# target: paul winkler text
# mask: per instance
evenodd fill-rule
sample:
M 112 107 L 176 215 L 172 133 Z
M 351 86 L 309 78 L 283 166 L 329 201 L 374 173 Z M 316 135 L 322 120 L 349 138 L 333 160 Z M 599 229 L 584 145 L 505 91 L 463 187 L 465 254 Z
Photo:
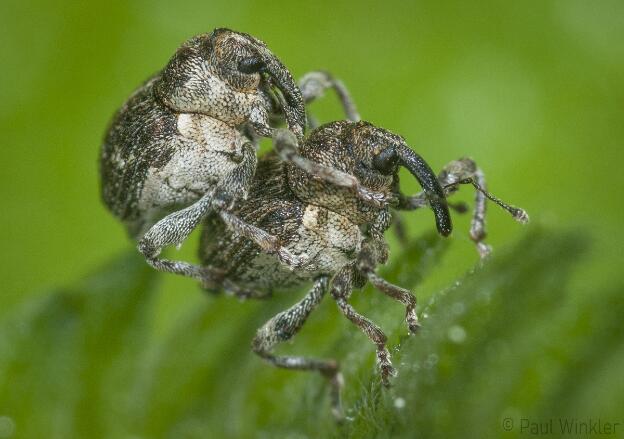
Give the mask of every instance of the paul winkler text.
M 572 435 L 606 435 L 615 434 L 622 431 L 622 422 L 606 422 L 600 419 L 595 419 L 589 418 L 585 419 L 569 418 L 554 418 L 537 422 L 531 420 L 523 417 L 520 421 L 520 432 L 538 435 L 551 434 L 558 433 Z

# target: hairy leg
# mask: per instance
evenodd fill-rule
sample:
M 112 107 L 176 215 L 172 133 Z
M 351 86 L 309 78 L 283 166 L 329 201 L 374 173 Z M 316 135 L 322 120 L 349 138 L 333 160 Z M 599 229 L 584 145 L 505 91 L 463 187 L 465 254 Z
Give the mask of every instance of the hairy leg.
M 310 314 L 320 302 L 327 291 L 328 283 L 327 277 L 322 277 L 316 281 L 313 287 L 303 299 L 288 309 L 278 314 L 265 323 L 258 331 L 252 343 L 252 350 L 261 357 L 277 367 L 296 370 L 318 371 L 329 380 L 331 385 L 332 411 L 337 418 L 342 418 L 342 411 L 340 405 L 340 390 L 342 386 L 342 377 L 339 371 L 337 362 L 333 360 L 314 359 L 300 356 L 279 356 L 273 354 L 274 347 L 279 343 L 289 340 L 299 331 Z
M 245 222 L 235 215 L 225 211 L 220 211 L 219 215 L 226 225 L 238 234 L 254 242 L 265 252 L 271 254 L 275 254 L 280 260 L 283 263 L 293 270 L 301 266 L 307 258 L 307 255 L 297 256 L 292 253 L 281 245 L 278 238 L 257 227 Z
M 341 103 L 347 119 L 356 122 L 361 120 L 360 116 L 347 88 L 342 81 L 333 77 L 330 73 L 323 71 L 313 71 L 304 75 L 299 82 L 299 87 L 301 90 L 305 103 L 307 104 L 323 96 L 326 90 L 331 88 L 335 91 Z M 316 128 L 318 125 L 314 119 L 308 114 L 308 124 L 310 128 Z
M 420 325 L 416 312 L 416 297 L 408 290 L 395 285 L 387 281 L 372 271 L 366 273 L 368 279 L 371 283 L 374 286 L 385 294 L 405 305 L 406 310 L 406 314 L 405 318 L 408 328 L 411 333 L 415 333 L 419 329 Z
M 416 312 L 416 298 L 410 291 L 395 285 L 387 281 L 375 273 L 375 269 L 379 262 L 379 256 L 375 254 L 374 246 L 370 246 L 366 244 L 358 256 L 357 268 L 373 286 L 388 296 L 396 300 L 405 305 L 406 311 L 405 319 L 410 332 L 415 333 L 420 326 Z
M 364 333 L 376 346 L 376 352 L 377 360 L 381 373 L 382 382 L 385 386 L 389 386 L 389 378 L 397 374 L 391 363 L 390 354 L 386 346 L 387 337 L 377 325 L 367 318 L 358 313 L 348 302 L 352 291 L 354 274 L 352 266 L 347 266 L 336 275 L 332 283 L 331 294 L 342 313 Z
M 160 271 L 180 274 L 200 280 L 208 285 L 215 282 L 211 279 L 206 277 L 206 273 L 203 268 L 184 262 L 161 259 L 157 257 L 165 246 L 174 244 L 179 245 L 199 223 L 211 209 L 213 199 L 207 195 L 191 206 L 166 216 L 152 227 L 139 242 L 138 248 L 152 266 Z M 239 234 L 251 240 L 261 247 L 267 253 L 276 254 L 281 261 L 290 267 L 297 268 L 302 262 L 303 258 L 294 255 L 279 244 L 279 240 L 265 231 L 243 221 L 235 215 L 220 209 L 219 215 L 226 225 Z
M 211 191 L 190 206 L 165 216 L 147 231 L 138 243 L 138 250 L 149 259 L 155 259 L 166 246 L 173 245 L 179 246 L 191 233 L 211 209 L 214 198 L 214 191 Z
M 214 192 L 210 192 L 192 205 L 184 209 L 172 213 L 159 221 L 149 229 L 139 242 L 137 248 L 145 257 L 148 264 L 158 271 L 177 274 L 196 279 L 203 284 L 214 284 L 216 278 L 206 268 L 186 262 L 169 260 L 157 257 L 165 246 L 172 245 L 180 245 L 199 223 L 211 206 Z

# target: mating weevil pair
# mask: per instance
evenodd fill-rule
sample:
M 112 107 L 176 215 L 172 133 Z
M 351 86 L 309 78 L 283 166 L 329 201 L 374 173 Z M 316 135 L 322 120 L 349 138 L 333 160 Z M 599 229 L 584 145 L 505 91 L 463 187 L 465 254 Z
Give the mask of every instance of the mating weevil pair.
M 339 415 L 339 389 L 342 381 L 336 361 L 273 355 L 275 344 L 292 338 L 328 291 L 343 313 L 375 343 L 383 383 L 394 373 L 383 332 L 348 303 L 352 291 L 368 282 L 406 306 L 406 322 L 411 333 L 418 327 L 413 294 L 380 278 L 374 270 L 388 258 L 384 233 L 390 225 L 391 211 L 432 207 L 439 233 L 449 235 L 452 229 L 447 198 L 460 184 L 470 183 L 478 190 L 470 233 L 483 257 L 489 250 L 484 243 L 485 203 L 488 197 L 521 221 L 528 220 L 525 211 L 507 205 L 486 192 L 482 173 L 469 158 L 450 163 L 438 177 L 401 137 L 362 121 L 342 84 L 321 72 L 307 74 L 298 88 L 288 70 L 263 42 L 247 34 L 221 29 L 189 40 L 176 53 L 165 68 L 140 87 L 116 114 L 105 138 L 100 161 L 103 201 L 125 225 L 150 264 L 159 270 L 197 278 L 207 290 L 224 290 L 240 297 L 265 297 L 274 290 L 288 290 L 309 282 L 313 286 L 301 301 L 268 321 L 258 332 L 252 345 L 255 352 L 278 367 L 319 371 L 331 380 L 334 412 Z M 328 123 L 303 136 L 306 125 L 306 103 L 321 95 L 326 88 L 336 89 L 349 120 Z M 158 256 L 164 246 L 181 243 L 203 221 L 200 251 L 201 265 L 163 259 Z M 421 184 L 423 193 L 405 197 L 399 189 L 398 169 L 404 166 Z M 257 160 L 258 137 L 273 137 L 275 151 Z M 289 129 L 274 128 L 271 121 L 283 119 Z

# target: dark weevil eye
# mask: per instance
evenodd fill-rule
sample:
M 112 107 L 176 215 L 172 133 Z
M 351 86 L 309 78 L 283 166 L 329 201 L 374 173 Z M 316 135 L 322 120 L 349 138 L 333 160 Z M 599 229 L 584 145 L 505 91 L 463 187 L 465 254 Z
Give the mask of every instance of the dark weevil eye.
M 248 74 L 258 73 L 263 71 L 266 67 L 264 61 L 259 58 L 255 57 L 247 57 L 239 61 L 238 66 L 238 70 L 243 73 Z
M 374 156 L 372 162 L 373 167 L 383 175 L 391 175 L 395 173 L 398 165 L 399 159 L 397 152 L 394 147 L 389 147 L 384 149 Z

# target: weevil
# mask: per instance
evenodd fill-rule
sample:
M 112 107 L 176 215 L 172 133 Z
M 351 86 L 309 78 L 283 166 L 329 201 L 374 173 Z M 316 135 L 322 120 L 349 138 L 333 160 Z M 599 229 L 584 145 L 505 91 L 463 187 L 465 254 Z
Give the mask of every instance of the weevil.
M 346 188 L 335 186 L 272 153 L 261 158 L 246 201 L 227 213 L 276 237 L 280 243 L 302 261 L 298 266 L 290 266 L 272 255 L 265 252 L 254 242 L 228 228 L 218 215 L 211 214 L 204 223 L 200 243 L 200 260 L 214 283 L 204 282 L 205 289 L 216 291 L 223 289 L 242 298 L 262 298 L 274 292 L 289 291 L 304 284 L 312 285 L 304 297 L 288 309 L 271 318 L 257 332 L 251 346 L 255 353 L 277 367 L 296 370 L 318 371 L 331 382 L 332 408 L 336 416 L 341 417 L 340 394 L 342 379 L 336 360 L 276 355 L 274 349 L 278 343 L 291 339 L 302 327 L 308 317 L 328 292 L 346 318 L 356 325 L 374 344 L 382 381 L 386 386 L 395 372 L 386 345 L 387 337 L 375 323 L 355 310 L 349 302 L 353 290 L 369 282 L 383 293 L 403 304 L 406 310 L 405 319 L 410 332 L 415 332 L 419 325 L 416 313 L 416 299 L 412 293 L 381 278 L 375 271 L 377 266 L 386 262 L 389 253 L 383 236 L 391 221 L 391 201 L 376 207 L 364 202 Z M 446 237 L 453 228 L 444 191 L 451 192 L 458 184 L 472 182 L 475 167 L 464 160 L 446 168 L 438 177 L 421 157 L 412 150 L 400 136 L 366 122 L 339 121 L 326 124 L 312 131 L 299 146 L 300 154 L 311 161 L 352 175 L 372 191 L 390 195 L 399 202 L 392 207 L 399 210 L 429 206 L 433 211 L 438 231 Z M 420 183 L 424 193 L 409 197 L 400 193 L 398 172 L 400 167 L 406 168 Z M 293 143 L 298 141 L 289 131 L 279 130 L 273 141 L 277 143 Z M 495 199 L 518 218 L 527 216 L 523 210 L 509 206 Z M 475 218 L 478 222 L 484 220 L 480 212 Z M 479 185 L 480 194 L 487 194 Z
M 518 222 L 527 223 L 529 219 L 525 211 L 508 205 L 501 200 L 488 193 L 484 173 L 473 160 L 467 157 L 452 161 L 443 168 L 438 178 L 446 196 L 452 195 L 457 191 L 460 184 L 471 184 L 476 189 L 475 196 L 475 205 L 469 235 L 482 259 L 486 258 L 491 252 L 491 247 L 483 242 L 486 237 L 485 219 L 486 211 L 486 198 L 510 213 Z M 358 123 L 361 119 L 356 106 L 346 86 L 338 79 L 326 71 L 313 71 L 305 75 L 299 83 L 306 105 L 322 95 L 328 89 L 333 89 L 338 96 L 347 120 Z M 399 204 L 392 217 L 396 233 L 401 242 L 405 242 L 406 238 L 401 219 L 396 210 L 414 210 L 427 206 L 428 202 L 423 192 L 407 198 L 398 190 L 396 194 Z M 465 213 L 468 208 L 464 203 L 453 203 L 446 200 L 447 205 L 458 213 Z M 313 128 L 317 126 L 316 120 L 308 113 L 308 125 Z
M 165 260 L 158 257 L 163 247 L 181 244 L 210 210 L 229 211 L 240 200 L 245 200 L 257 164 L 256 149 L 257 137 L 271 137 L 274 130 L 269 120 L 277 114 L 281 114 L 291 132 L 297 137 L 302 138 L 306 122 L 304 98 L 287 68 L 267 47 L 265 43 L 250 35 L 226 29 L 217 29 L 212 32 L 191 38 L 178 49 L 165 68 L 149 79 L 134 92 L 116 114 L 107 130 L 100 157 L 101 193 L 103 201 L 110 211 L 124 223 L 130 236 L 139 240 L 138 248 L 155 269 L 203 279 L 207 275 L 199 267 L 186 262 Z M 286 264 L 297 265 L 298 259 L 279 244 L 277 239 L 252 225 L 233 219 L 232 215 L 223 215 L 231 227 L 240 228 L 266 252 L 274 253 Z M 350 186 L 355 193 L 372 204 L 383 202 L 379 194 L 369 193 L 351 176 L 330 172 L 334 184 Z M 307 168 L 322 169 L 309 163 L 294 150 L 286 150 L 279 153 Z M 296 144 L 283 145 L 295 148 Z

